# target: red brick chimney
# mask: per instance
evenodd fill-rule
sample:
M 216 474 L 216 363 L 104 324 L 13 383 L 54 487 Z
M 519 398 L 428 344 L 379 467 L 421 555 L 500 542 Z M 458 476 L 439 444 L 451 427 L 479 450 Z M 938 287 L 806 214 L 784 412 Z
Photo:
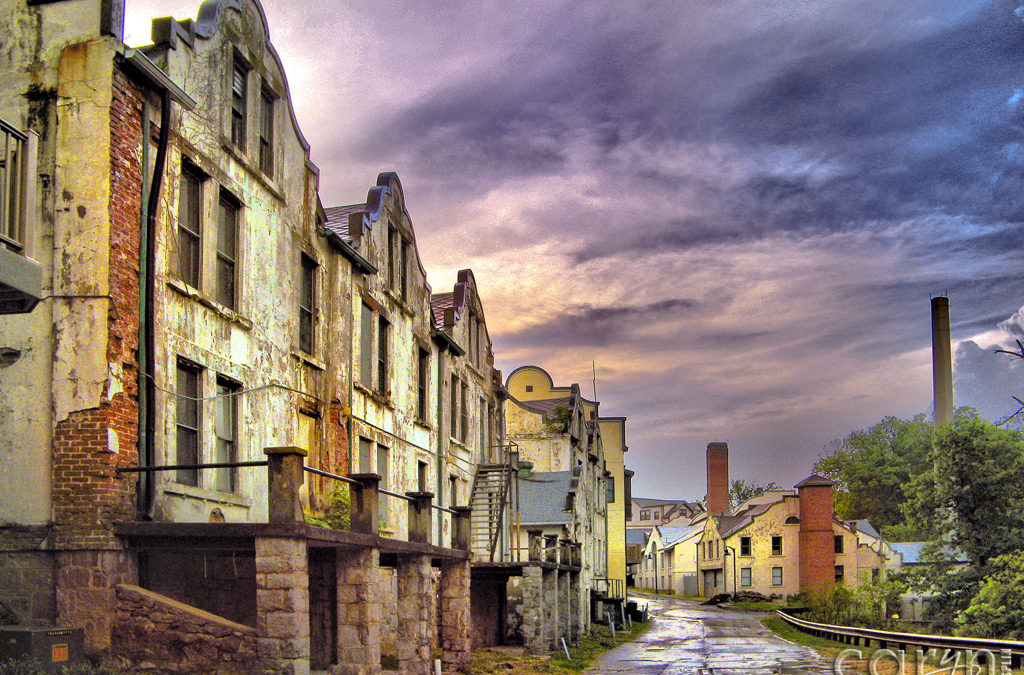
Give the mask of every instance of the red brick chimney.
M 712 442 L 707 445 L 706 456 L 707 478 L 707 511 L 711 514 L 721 514 L 729 509 L 729 488 L 728 447 L 726 442 Z
M 800 590 L 812 593 L 819 593 L 829 590 L 834 586 L 835 574 L 835 550 L 834 546 L 832 481 L 817 474 L 813 474 L 794 486 L 798 489 L 800 503 L 799 556 Z

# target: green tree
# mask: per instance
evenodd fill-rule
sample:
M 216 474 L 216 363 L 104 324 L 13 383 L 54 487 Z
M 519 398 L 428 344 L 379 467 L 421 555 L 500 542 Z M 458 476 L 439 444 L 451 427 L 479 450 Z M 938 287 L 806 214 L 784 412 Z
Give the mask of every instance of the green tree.
M 918 533 L 907 527 L 901 505 L 908 500 L 904 489 L 917 477 L 931 469 L 930 454 L 933 427 L 924 414 L 918 414 L 910 420 L 890 416 L 868 429 L 855 432 L 835 445 L 830 453 L 820 458 L 814 466 L 814 471 L 835 481 L 834 496 L 837 517 L 845 519 L 867 519 L 888 538 L 887 528 L 894 527 L 901 540 L 914 539 Z
M 990 561 L 991 572 L 984 578 L 979 589 L 964 612 L 956 620 L 957 635 L 987 638 L 997 638 L 1019 640 L 1024 639 L 1024 550 L 1013 553 L 996 557 Z
M 729 497 L 731 506 L 735 507 L 749 499 L 761 495 L 766 491 L 779 490 L 780 488 L 774 481 L 764 485 L 760 485 L 758 480 L 754 480 L 749 482 L 743 479 L 732 480 L 730 486 Z
M 993 559 L 1024 549 L 1024 487 L 1020 480 L 1024 466 L 1024 441 L 1020 432 L 999 428 L 969 411 L 959 411 L 955 422 L 936 431 L 933 444 L 931 475 L 923 474 L 908 489 L 911 494 L 905 509 L 910 520 L 930 529 L 933 539 L 922 555 L 932 564 L 917 574 L 913 584 L 920 590 L 938 593 L 930 605 L 930 612 L 942 628 L 952 628 L 955 616 L 964 611 L 979 592 L 986 577 L 994 573 Z

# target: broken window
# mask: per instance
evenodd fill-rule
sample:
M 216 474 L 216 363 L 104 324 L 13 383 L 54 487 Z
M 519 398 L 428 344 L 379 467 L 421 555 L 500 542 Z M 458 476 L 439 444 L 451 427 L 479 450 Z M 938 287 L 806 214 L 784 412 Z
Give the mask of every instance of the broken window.
M 260 169 L 266 176 L 273 176 L 274 165 L 273 158 L 275 97 L 268 89 L 264 88 L 261 95 L 260 104 L 259 162 Z
M 236 309 L 236 272 L 238 217 L 239 211 L 238 204 L 230 194 L 222 190 L 219 202 L 219 209 L 216 262 L 216 300 L 225 306 L 232 309 Z
M 241 388 L 238 383 L 224 377 L 218 377 L 217 381 L 216 418 L 216 446 L 215 463 L 229 463 L 237 461 L 237 451 L 236 440 L 238 416 L 238 394 Z M 217 490 L 224 492 L 235 492 L 237 488 L 236 481 L 237 471 L 233 468 L 215 469 L 215 486 Z
M 843 582 L 845 576 L 844 569 L 844 565 L 835 565 L 834 578 L 836 582 Z
M 301 277 L 299 299 L 299 349 L 311 355 L 314 349 L 314 324 L 316 295 L 315 288 L 315 272 L 318 264 L 310 257 L 302 253 L 301 260 Z
M 378 317 L 377 352 L 377 374 L 376 391 L 385 396 L 390 396 L 389 377 L 389 349 L 388 345 L 389 329 L 389 323 L 385 317 Z
M 178 254 L 177 277 L 194 288 L 200 288 L 201 252 L 201 198 L 203 177 L 191 164 L 182 163 L 179 185 L 178 224 Z
M 751 537 L 745 536 L 740 538 L 740 556 L 751 556 Z
M 246 122 L 248 66 L 237 57 L 234 64 L 232 80 L 231 135 L 231 142 L 240 150 L 245 151 Z
M 771 555 L 782 555 L 782 536 L 772 536 L 771 541 Z
M 417 417 L 422 421 L 427 421 L 428 414 L 430 352 L 422 348 L 418 348 L 417 377 Z
M 176 447 L 175 464 L 184 465 L 195 465 L 199 463 L 200 436 L 199 432 L 200 424 L 199 387 L 200 367 L 182 359 L 178 359 L 176 375 Z M 198 469 L 177 469 L 176 482 L 186 485 L 198 486 Z
M 834 552 L 837 554 L 844 554 L 844 539 L 842 535 L 834 535 Z
M 373 388 L 373 338 L 374 316 L 373 310 L 365 303 L 361 305 L 360 324 L 360 382 L 367 388 Z

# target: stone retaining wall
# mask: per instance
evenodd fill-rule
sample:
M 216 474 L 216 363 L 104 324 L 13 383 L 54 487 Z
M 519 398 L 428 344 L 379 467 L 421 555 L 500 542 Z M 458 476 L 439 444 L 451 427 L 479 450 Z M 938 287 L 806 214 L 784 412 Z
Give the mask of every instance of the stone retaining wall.
M 252 628 L 225 619 L 136 586 L 123 584 L 116 587 L 117 609 L 113 629 L 112 653 L 122 669 L 132 672 L 161 673 L 207 673 L 221 675 L 242 675 L 258 672 L 256 631 Z

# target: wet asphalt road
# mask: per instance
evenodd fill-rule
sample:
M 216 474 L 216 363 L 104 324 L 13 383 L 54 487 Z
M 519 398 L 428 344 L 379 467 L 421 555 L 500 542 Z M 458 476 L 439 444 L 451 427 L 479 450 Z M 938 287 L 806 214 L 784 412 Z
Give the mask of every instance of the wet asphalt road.
M 688 600 L 660 597 L 634 598 L 642 604 L 647 601 L 654 619 L 651 628 L 635 642 L 625 644 L 603 655 L 596 665 L 586 671 L 592 675 L 632 674 L 649 675 L 756 675 L 810 673 L 816 675 L 832 675 L 831 662 L 812 649 L 783 640 L 763 626 L 757 619 L 765 615 L 728 610 L 702 605 Z

